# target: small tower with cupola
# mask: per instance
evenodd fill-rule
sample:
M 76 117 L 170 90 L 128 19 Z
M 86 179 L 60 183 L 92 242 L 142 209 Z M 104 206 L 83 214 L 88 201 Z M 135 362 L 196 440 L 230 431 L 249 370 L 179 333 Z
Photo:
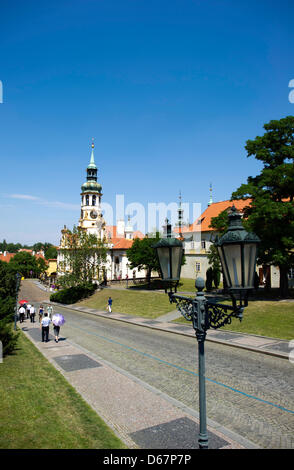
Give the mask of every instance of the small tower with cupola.
M 79 223 L 79 227 L 85 230 L 89 233 L 97 235 L 98 238 L 102 240 L 104 236 L 104 229 L 105 223 L 102 214 L 101 208 L 102 186 L 97 181 L 97 167 L 94 158 L 94 142 L 92 142 L 92 148 L 90 162 L 86 170 L 87 174 L 86 182 L 81 187 L 81 213 Z

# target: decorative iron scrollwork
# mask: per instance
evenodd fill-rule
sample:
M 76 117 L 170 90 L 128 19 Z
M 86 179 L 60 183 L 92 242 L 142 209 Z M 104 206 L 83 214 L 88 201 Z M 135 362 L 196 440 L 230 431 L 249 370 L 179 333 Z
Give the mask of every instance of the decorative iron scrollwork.
M 180 296 L 169 293 L 169 299 L 171 303 L 176 303 L 176 306 L 179 311 L 186 320 L 191 321 L 193 320 L 193 301 L 194 299 Z
M 203 312 L 203 318 L 201 318 L 201 329 L 206 330 L 210 328 L 217 329 L 231 323 L 232 318 L 238 318 L 241 322 L 244 308 L 243 306 L 233 306 L 216 303 L 201 299 L 200 303 L 204 306 L 199 310 Z M 194 328 L 197 329 L 197 317 L 199 309 L 197 309 L 197 302 L 200 301 L 196 298 L 191 298 L 185 297 L 171 293 L 169 293 L 169 299 L 171 303 L 175 303 L 177 308 L 184 318 L 189 321 L 193 321 Z
M 214 329 L 217 329 L 228 324 L 231 324 L 232 318 L 239 318 L 240 322 L 242 319 L 242 315 L 244 308 L 240 307 L 235 308 L 228 306 L 220 304 L 215 304 L 207 302 L 206 307 L 207 309 L 209 326 Z

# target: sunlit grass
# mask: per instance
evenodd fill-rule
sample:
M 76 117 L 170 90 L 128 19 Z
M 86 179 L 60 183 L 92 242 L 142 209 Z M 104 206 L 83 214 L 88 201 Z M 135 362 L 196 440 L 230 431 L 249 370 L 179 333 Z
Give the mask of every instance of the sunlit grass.
M 153 291 L 145 292 L 147 291 L 116 289 L 104 289 L 97 292 L 89 298 L 77 304 L 75 304 L 101 310 L 107 311 L 107 302 L 110 295 L 113 301 L 112 307 L 112 311 L 115 312 L 150 318 L 154 318 L 174 310 L 174 306 L 170 304 L 168 296 L 162 293 Z
M 125 448 L 123 444 L 92 409 L 66 380 L 22 333 L 19 339 L 18 348 L 13 355 L 5 357 L 0 367 L 0 448 L 5 449 L 105 449 Z
M 251 301 L 244 311 L 242 323 L 237 319 L 233 319 L 231 324 L 221 328 L 224 331 L 233 331 L 270 337 L 288 340 L 294 339 L 294 302 L 274 301 Z M 175 322 L 188 323 L 185 319 L 181 318 Z

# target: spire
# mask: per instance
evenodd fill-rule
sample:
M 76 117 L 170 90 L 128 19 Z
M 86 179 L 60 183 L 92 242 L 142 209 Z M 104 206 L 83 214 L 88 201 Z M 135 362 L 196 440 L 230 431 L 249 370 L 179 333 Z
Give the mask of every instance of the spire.
M 90 162 L 88 166 L 88 169 L 97 169 L 97 167 L 95 163 L 94 156 L 94 139 L 92 139 L 92 144 L 91 146 L 92 148 Z
M 212 185 L 210 182 L 210 199 L 208 205 L 209 206 L 213 203 L 212 194 Z
M 87 168 L 87 181 L 93 181 L 97 182 L 97 167 L 95 163 L 94 156 L 94 139 L 92 139 L 92 144 L 91 146 L 92 148 L 90 162 Z
M 182 231 L 183 217 L 182 200 L 181 192 L 180 190 L 179 196 L 179 200 L 178 217 L 178 221 L 179 233 L 180 239 L 182 236 Z

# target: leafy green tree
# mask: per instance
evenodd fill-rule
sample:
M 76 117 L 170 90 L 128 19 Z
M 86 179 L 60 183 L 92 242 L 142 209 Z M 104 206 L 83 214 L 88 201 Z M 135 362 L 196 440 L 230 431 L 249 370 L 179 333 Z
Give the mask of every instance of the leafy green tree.
M 42 242 L 39 242 L 35 243 L 32 247 L 32 249 L 36 252 L 40 251 L 44 249 L 44 243 Z
M 107 249 L 106 248 L 104 242 L 98 239 L 96 235 L 87 233 L 87 232 L 79 227 L 74 226 L 72 231 L 68 230 L 65 247 L 60 249 L 60 252 L 63 257 L 63 261 L 61 263 L 61 267 L 65 274 L 59 277 L 59 282 L 66 287 L 73 287 L 81 284 L 90 283 L 95 279 L 99 278 L 102 273 L 102 265 L 106 260 Z
M 151 275 L 152 271 L 160 272 L 160 269 L 155 249 L 152 246 L 160 240 L 158 233 L 155 238 L 150 238 L 146 237 L 142 239 L 136 238 L 135 239 L 132 245 L 132 247 L 127 250 L 127 256 L 130 263 L 130 268 L 132 269 L 137 268 L 141 271 L 143 269 L 147 271 L 147 277 L 148 283 L 150 283 Z
M 45 251 L 45 257 L 47 260 L 50 259 L 56 259 L 57 257 L 57 250 L 55 246 L 51 245 Z
M 27 278 L 34 276 L 39 277 L 41 273 L 45 271 L 47 267 L 46 263 L 43 258 L 36 259 L 34 256 L 27 252 L 18 252 L 9 262 L 10 267 L 14 273 L 19 272 L 23 276 Z
M 294 115 L 278 120 L 273 120 L 263 126 L 266 132 L 263 136 L 258 136 L 253 140 L 248 140 L 245 147 L 248 156 L 253 156 L 264 164 L 260 173 L 255 177 L 248 177 L 247 184 L 242 184 L 232 195 L 232 199 L 244 199 L 249 198 L 253 201 L 244 210 L 244 225 L 246 229 L 254 232 L 261 238 L 258 263 L 265 265 L 275 265 L 279 267 L 280 273 L 280 294 L 284 297 L 288 295 L 288 271 L 294 264 L 294 151 Z
M 16 301 L 16 285 L 17 287 L 15 272 L 11 268 L 8 263 L 0 261 L 0 340 L 2 343 L 4 356 L 12 352 L 15 348 L 17 341 L 18 335 L 12 331 L 12 321 L 14 316 Z

